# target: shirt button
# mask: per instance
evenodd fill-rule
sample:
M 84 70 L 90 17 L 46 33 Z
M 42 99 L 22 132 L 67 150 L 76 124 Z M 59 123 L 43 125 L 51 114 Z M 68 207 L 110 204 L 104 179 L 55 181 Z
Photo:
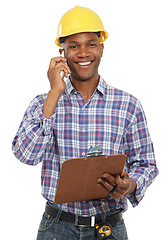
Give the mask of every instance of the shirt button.
M 82 129 L 82 132 L 85 132 L 85 129 Z
M 85 152 L 84 153 L 83 151 L 82 156 L 85 156 Z

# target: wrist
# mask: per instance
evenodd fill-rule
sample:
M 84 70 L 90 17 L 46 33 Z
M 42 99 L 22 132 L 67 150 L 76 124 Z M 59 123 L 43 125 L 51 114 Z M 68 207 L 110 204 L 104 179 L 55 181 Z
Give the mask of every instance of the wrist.
M 59 98 L 62 94 L 64 90 L 59 89 L 61 90 L 58 89 L 58 88 L 51 88 L 48 93 L 49 94 L 56 95 L 54 96 L 59 96 Z
M 134 180 L 130 180 L 130 186 L 125 194 L 125 195 L 129 195 L 135 193 L 137 186 L 136 182 Z

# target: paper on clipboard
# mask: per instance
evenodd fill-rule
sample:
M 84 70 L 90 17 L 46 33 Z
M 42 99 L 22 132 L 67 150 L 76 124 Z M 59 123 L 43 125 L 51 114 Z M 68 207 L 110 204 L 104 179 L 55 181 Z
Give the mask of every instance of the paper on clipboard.
M 108 173 L 114 176 L 121 175 L 127 158 L 127 156 L 123 154 L 117 155 L 111 155 L 105 156 L 107 155 L 79 158 L 66 160 L 62 165 L 59 178 L 58 185 L 55 197 L 55 203 L 62 203 L 75 202 L 91 200 L 96 199 L 104 199 L 109 192 L 104 187 L 97 183 L 97 179 L 103 175 L 103 173 Z

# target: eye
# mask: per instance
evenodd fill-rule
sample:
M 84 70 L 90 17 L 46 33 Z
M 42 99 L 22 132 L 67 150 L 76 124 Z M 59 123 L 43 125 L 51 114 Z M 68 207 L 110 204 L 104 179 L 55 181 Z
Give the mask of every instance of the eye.
M 77 46 L 75 45 L 70 46 L 71 49 L 77 49 Z
M 91 47 L 95 47 L 97 45 L 94 43 L 90 43 L 89 46 Z

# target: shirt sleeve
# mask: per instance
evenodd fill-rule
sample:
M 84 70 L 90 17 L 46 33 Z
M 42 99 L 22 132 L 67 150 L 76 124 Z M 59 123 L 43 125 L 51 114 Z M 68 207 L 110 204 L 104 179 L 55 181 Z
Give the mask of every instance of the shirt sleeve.
M 23 119 L 21 123 L 18 131 L 12 143 L 12 150 L 15 156 L 22 162 L 31 165 L 35 165 L 42 161 L 43 159 L 44 152 L 48 143 L 52 140 L 52 136 L 53 123 L 55 119 L 55 114 L 53 115 L 48 119 L 46 119 L 43 115 L 42 110 L 43 112 L 43 105 L 45 101 L 47 96 L 45 95 L 39 95 L 30 103 L 24 115 Z
M 153 146 L 149 133 L 145 116 L 144 112 L 140 103 L 138 102 L 135 112 L 129 125 L 125 133 L 124 140 L 124 144 L 125 152 L 127 156 L 127 162 L 126 166 L 131 180 L 135 181 L 137 185 L 136 192 L 127 196 L 133 206 L 133 207 L 137 206 L 144 196 L 147 188 L 153 181 L 158 174 L 158 170 L 156 164 Z

